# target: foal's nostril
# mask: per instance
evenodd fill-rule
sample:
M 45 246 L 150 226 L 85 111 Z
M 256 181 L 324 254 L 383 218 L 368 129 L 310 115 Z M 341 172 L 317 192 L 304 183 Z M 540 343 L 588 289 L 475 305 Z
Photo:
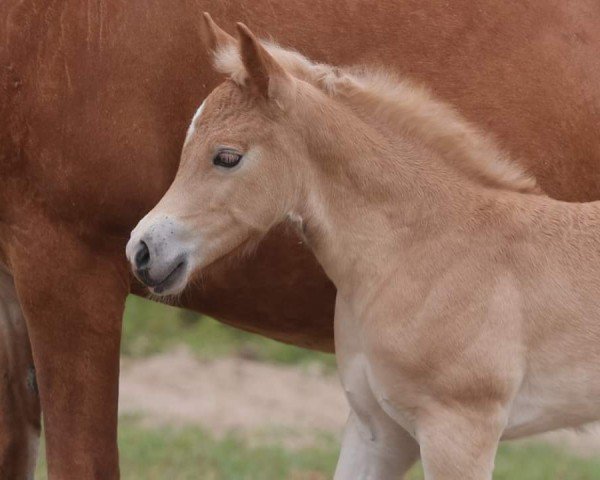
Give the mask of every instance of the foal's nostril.
M 147 267 L 150 262 L 150 252 L 147 245 L 144 241 L 140 241 L 140 246 L 138 250 L 135 255 L 134 261 L 137 269 L 142 269 Z

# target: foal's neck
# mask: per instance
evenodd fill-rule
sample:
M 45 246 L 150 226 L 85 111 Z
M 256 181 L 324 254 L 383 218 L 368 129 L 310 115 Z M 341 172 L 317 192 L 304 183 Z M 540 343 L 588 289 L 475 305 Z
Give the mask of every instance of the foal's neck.
M 434 153 L 419 145 L 395 138 L 389 138 L 374 129 L 366 128 L 358 118 L 344 125 L 338 121 L 326 122 L 310 134 L 311 142 L 309 150 L 313 160 L 305 186 L 305 197 L 299 213 L 304 222 L 304 232 L 311 247 L 328 275 L 340 290 L 352 291 L 374 282 L 391 269 L 396 269 L 415 243 L 443 235 L 450 230 L 459 228 L 490 197 L 488 189 L 462 177 L 459 173 L 436 158 Z

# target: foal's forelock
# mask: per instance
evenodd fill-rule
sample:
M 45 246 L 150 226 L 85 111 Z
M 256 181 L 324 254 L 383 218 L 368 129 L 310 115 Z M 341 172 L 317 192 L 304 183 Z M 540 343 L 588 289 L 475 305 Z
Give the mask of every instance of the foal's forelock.
M 532 193 L 540 193 L 535 179 L 522 170 L 510 156 L 499 148 L 491 137 L 469 122 L 449 105 L 434 98 L 428 90 L 405 79 L 400 80 L 387 72 L 363 67 L 340 68 L 312 62 L 298 52 L 280 47 L 272 43 L 262 43 L 267 50 L 283 68 L 295 77 L 309 83 L 329 96 L 376 113 L 379 120 L 388 121 L 391 131 L 398 131 L 399 135 L 410 134 L 437 153 L 454 167 L 473 179 L 492 187 Z M 244 84 L 247 76 L 237 48 L 228 46 L 215 55 L 215 67 L 240 85 Z

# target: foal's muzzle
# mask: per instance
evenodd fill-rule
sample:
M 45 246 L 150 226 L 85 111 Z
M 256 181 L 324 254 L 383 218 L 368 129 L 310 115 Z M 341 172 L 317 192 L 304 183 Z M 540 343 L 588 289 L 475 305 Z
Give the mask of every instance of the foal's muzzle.
M 185 286 L 190 271 L 189 250 L 179 237 L 179 229 L 177 224 L 168 218 L 165 217 L 158 221 L 153 221 L 148 218 L 143 219 L 132 233 L 126 249 L 127 257 L 131 264 L 134 275 L 154 293 L 160 295 L 166 295 L 180 292 Z

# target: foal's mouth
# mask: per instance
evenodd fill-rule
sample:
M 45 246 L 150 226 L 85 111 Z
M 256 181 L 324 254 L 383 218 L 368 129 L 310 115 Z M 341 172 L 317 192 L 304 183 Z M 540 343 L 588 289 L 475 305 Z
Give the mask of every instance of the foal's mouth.
M 147 270 L 140 271 L 136 272 L 136 275 L 141 282 L 149 288 L 152 293 L 160 295 L 166 292 L 178 283 L 181 279 L 185 272 L 187 265 L 185 261 L 181 261 L 168 275 L 161 280 L 155 280 L 150 277 Z

